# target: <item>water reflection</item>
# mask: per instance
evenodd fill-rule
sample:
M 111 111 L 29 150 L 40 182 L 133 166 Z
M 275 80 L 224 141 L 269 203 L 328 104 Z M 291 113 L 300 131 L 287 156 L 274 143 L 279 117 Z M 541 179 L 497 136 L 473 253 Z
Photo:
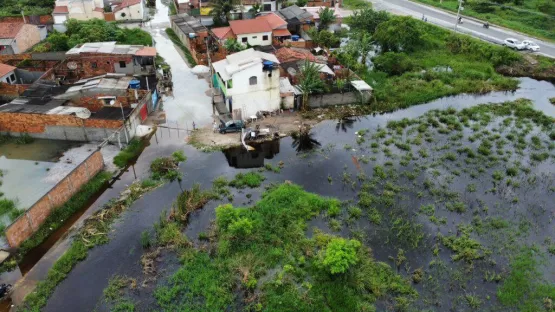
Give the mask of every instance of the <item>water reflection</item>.
M 243 146 L 231 148 L 224 151 L 224 154 L 228 162 L 229 166 L 236 168 L 258 168 L 264 166 L 264 159 L 272 159 L 275 155 L 279 153 L 280 149 L 280 145 L 279 140 L 273 140 L 271 141 L 265 142 L 258 145 L 250 145 L 256 149 L 252 151 L 247 151 Z
M 308 151 L 321 146 L 320 142 L 313 138 L 314 134 L 308 129 L 306 131 L 302 131 L 296 132 L 292 134 L 293 141 L 291 146 L 296 150 L 297 154 Z

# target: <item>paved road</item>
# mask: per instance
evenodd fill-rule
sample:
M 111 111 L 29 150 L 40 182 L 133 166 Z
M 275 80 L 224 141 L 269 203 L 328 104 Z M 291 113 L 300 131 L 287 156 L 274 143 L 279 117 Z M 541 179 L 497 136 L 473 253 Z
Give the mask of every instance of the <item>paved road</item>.
M 421 19 L 423 14 L 428 20 L 428 22 L 450 29 L 454 29 L 456 18 L 456 14 L 449 13 L 435 8 L 406 0 L 368 0 L 373 4 L 373 8 L 377 10 L 384 10 L 397 15 L 408 15 Z M 463 17 L 463 24 L 457 27 L 458 31 L 477 37 L 484 40 L 499 44 L 505 39 L 510 37 L 521 40 L 528 39 L 532 39 L 540 46 L 540 50 L 539 54 L 555 58 L 555 44 L 532 38 L 528 36 L 502 28 L 491 26 L 488 30 L 482 27 L 483 23 Z

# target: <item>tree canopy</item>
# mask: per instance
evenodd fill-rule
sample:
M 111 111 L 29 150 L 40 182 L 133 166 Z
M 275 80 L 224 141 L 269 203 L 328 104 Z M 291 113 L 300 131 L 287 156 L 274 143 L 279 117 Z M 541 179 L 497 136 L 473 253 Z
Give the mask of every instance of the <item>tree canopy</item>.
M 377 26 L 374 36 L 375 41 L 381 46 L 384 51 L 392 51 L 396 52 L 401 51 L 413 51 L 417 48 L 422 45 L 423 41 L 422 39 L 423 31 L 418 23 L 414 18 L 407 16 L 396 16 L 382 23 Z
M 369 8 L 357 11 L 354 11 L 353 15 L 348 18 L 348 23 L 353 31 L 360 31 L 365 32 L 370 34 L 374 34 L 378 25 L 389 20 L 390 17 L 388 13 L 383 11 L 375 11 Z

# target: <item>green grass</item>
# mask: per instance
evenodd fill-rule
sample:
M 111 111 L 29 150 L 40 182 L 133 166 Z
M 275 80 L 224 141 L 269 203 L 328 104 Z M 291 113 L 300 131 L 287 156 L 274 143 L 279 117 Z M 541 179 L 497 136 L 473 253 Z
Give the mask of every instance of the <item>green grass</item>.
M 242 189 L 247 187 L 251 188 L 255 188 L 260 186 L 263 180 L 264 181 L 265 180 L 264 176 L 257 172 L 250 172 L 246 173 L 238 173 L 233 180 L 229 182 L 229 185 L 236 188 Z
M 497 292 L 498 299 L 504 305 L 510 307 L 515 307 L 522 312 L 545 311 L 553 311 L 553 307 L 551 310 L 546 309 L 546 298 L 553 300 L 555 299 L 555 286 L 552 282 L 544 281 L 538 267 L 540 263 L 537 250 L 533 248 L 525 248 L 513 258 L 510 264 L 510 272 Z
M 552 1 L 548 6 L 549 0 L 529 0 L 521 2 L 524 4 L 516 7 L 513 2 L 507 2 L 504 10 L 502 5 L 497 4 L 493 1 L 485 1 L 492 4 L 489 9 L 484 12 L 472 4 L 463 5 L 465 9 L 463 13 L 465 15 L 477 18 L 490 23 L 502 26 L 522 32 L 537 37 L 550 40 L 555 42 L 555 20 L 552 18 L 555 13 L 555 5 Z M 456 13 L 458 6 L 458 1 L 454 0 L 443 0 L 441 4 L 439 0 L 416 0 L 416 1 L 448 10 Z M 547 6 L 540 7 L 542 3 Z M 551 11 L 546 10 L 549 6 Z
M 145 146 L 145 141 L 138 139 L 132 139 L 126 147 L 122 150 L 114 157 L 113 162 L 120 169 L 124 168 L 128 165 L 133 161 L 136 160 L 144 148 Z
M 337 201 L 303 191 L 300 187 L 292 184 L 283 184 L 269 189 L 253 208 L 235 208 L 230 205 L 219 206 L 216 210 L 216 220 L 215 245 L 218 251 L 209 253 L 191 248 L 182 253 L 183 266 L 172 276 L 167 284 L 158 288 L 155 293 L 157 301 L 162 311 L 202 311 L 241 310 L 274 311 L 356 311 L 363 307 L 363 311 L 373 311 L 373 302 L 386 297 L 398 302 L 410 302 L 417 296 L 408 281 L 395 273 L 389 265 L 374 260 L 367 248 L 358 248 L 359 244 L 356 240 L 348 241 L 316 231 L 312 238 L 307 237 L 305 231 L 307 221 L 328 210 L 329 206 L 335 205 Z M 247 298 L 256 292 L 258 300 L 244 303 L 238 295 L 243 293 Z
M 371 2 L 363 0 L 344 0 L 343 2 L 343 6 L 347 9 L 351 10 L 355 10 L 360 9 L 372 7 L 372 6 Z
M 196 61 L 195 60 L 192 56 L 190 51 L 187 48 L 180 40 L 176 33 L 170 28 L 166 28 L 165 31 L 168 36 L 173 43 L 181 49 L 185 56 L 190 67 L 193 67 L 197 65 Z

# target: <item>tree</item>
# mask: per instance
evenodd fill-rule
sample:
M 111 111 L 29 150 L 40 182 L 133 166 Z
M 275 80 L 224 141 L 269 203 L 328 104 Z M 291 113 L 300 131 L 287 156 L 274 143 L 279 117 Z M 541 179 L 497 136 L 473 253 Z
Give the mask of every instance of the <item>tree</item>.
M 379 24 L 374 35 L 374 39 L 381 46 L 383 51 L 395 51 L 393 52 L 403 51 L 408 52 L 413 51 L 423 44 L 422 39 L 423 31 L 418 21 L 408 16 L 396 16 L 385 22 Z
M 303 7 L 307 5 L 308 1 L 309 0 L 297 0 L 296 3 L 293 4 L 295 4 L 299 7 Z
M 68 43 L 69 39 L 67 35 L 62 33 L 57 32 L 53 32 L 48 36 L 46 40 L 50 45 L 50 50 L 53 51 L 67 51 L 69 48 Z
M 343 238 L 332 238 L 328 243 L 325 250 L 321 250 L 319 253 L 320 266 L 324 268 L 332 274 L 345 273 L 349 268 L 349 266 L 356 264 L 359 260 L 357 254 L 357 252 L 361 244 L 358 240 L 347 240 Z
M 371 35 L 365 32 L 359 32 L 353 34 L 353 38 L 349 42 L 345 49 L 348 53 L 357 57 L 361 57 L 361 61 L 360 63 L 366 66 L 366 61 L 368 54 L 373 48 L 373 43 Z
M 237 41 L 236 39 L 230 38 L 225 41 L 224 47 L 228 52 L 232 52 L 232 53 L 241 51 L 245 49 L 245 46 Z
M 339 45 L 340 41 L 340 39 L 333 33 L 327 30 L 318 31 L 316 28 L 310 28 L 308 32 L 309 35 L 314 43 L 320 46 L 328 48 L 335 47 Z
M 256 3 L 252 5 L 251 9 L 249 9 L 249 13 L 250 12 L 254 15 L 258 14 L 258 12 L 259 14 L 262 8 L 261 5 L 262 4 Z
M 355 32 L 365 32 L 371 35 L 374 34 L 378 25 L 389 20 L 390 16 L 389 14 L 383 11 L 375 11 L 369 8 L 366 8 L 355 12 L 349 17 L 347 23 L 351 28 Z
M 319 19 L 320 19 L 318 28 L 320 31 L 324 29 L 327 29 L 329 25 L 331 25 L 336 19 L 335 15 L 335 11 L 331 9 L 328 7 L 319 10 Z
M 383 54 L 376 57 L 373 61 L 376 69 L 384 72 L 390 75 L 400 75 L 405 72 L 410 71 L 414 68 L 414 64 L 408 55 L 401 53 L 387 52 Z
M 305 61 L 301 69 L 299 76 L 299 82 L 297 88 L 301 91 L 302 95 L 302 105 L 301 109 L 306 110 L 309 105 L 309 95 L 315 92 L 323 92 L 325 88 L 325 82 L 320 78 L 319 65 L 311 62 Z
M 235 3 L 231 0 L 216 0 L 213 4 L 213 8 L 210 13 L 213 17 L 214 26 L 218 27 L 219 26 L 223 26 L 228 25 L 228 21 L 230 16 L 230 12 L 236 9 Z

